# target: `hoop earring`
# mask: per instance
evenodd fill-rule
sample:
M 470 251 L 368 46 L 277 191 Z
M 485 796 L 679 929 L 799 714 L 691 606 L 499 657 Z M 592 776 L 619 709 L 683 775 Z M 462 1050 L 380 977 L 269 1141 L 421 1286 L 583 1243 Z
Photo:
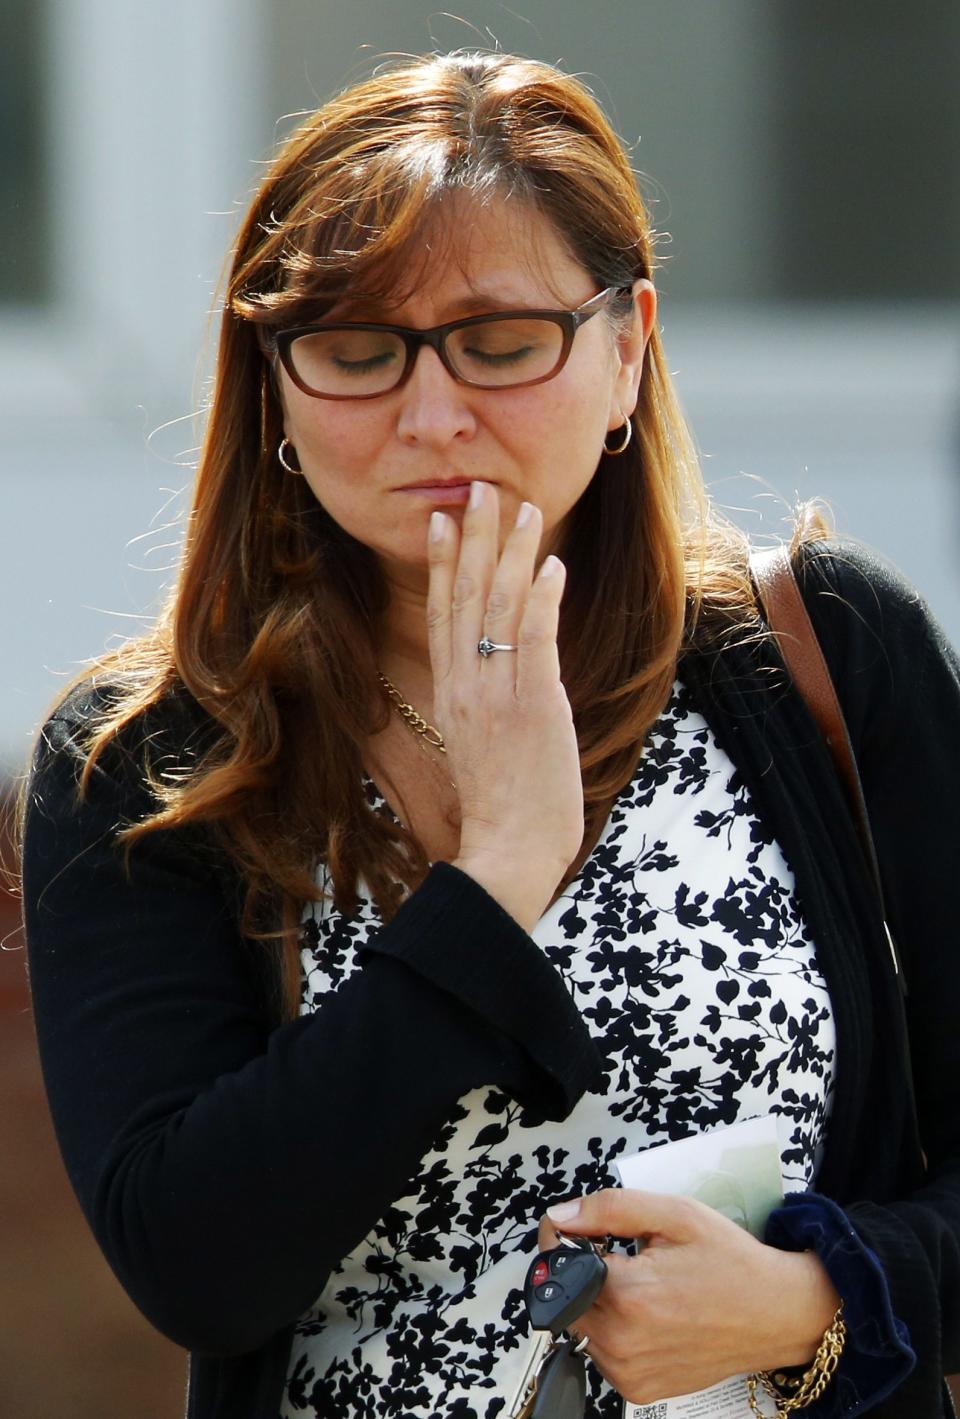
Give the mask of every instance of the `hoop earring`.
M 287 437 L 282 437 L 277 452 L 278 460 L 285 471 L 291 474 L 298 474 L 302 473 L 295 447 Z M 294 463 L 288 462 L 286 450 L 290 450 Z
M 629 418 L 625 420 L 622 441 L 617 445 L 610 447 L 607 441 L 607 436 L 604 440 L 604 451 L 611 456 L 618 456 L 623 453 L 631 442 L 633 431 L 632 421 Z

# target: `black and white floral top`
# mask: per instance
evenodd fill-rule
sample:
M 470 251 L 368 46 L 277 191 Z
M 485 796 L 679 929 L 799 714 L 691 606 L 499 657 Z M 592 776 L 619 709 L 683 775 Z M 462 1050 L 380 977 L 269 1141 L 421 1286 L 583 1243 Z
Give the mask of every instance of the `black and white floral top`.
M 568 985 L 604 1058 L 605 1091 L 584 1096 L 564 1122 L 533 1122 L 516 1102 L 497 1088 L 478 1089 L 461 1100 L 408 1188 L 340 1266 L 296 1328 L 281 1416 L 382 1419 L 393 1416 L 487 1419 L 504 1415 L 529 1349 L 519 1287 L 536 1243 L 536 1223 L 549 1203 L 617 1183 L 614 1160 L 647 1147 L 769 1112 L 780 1117 L 783 1171 L 788 1190 L 808 1187 L 816 1171 L 830 1106 L 835 1044 L 831 1007 L 782 852 L 757 817 L 744 782 L 679 684 L 651 735 L 634 778 L 621 792 L 598 844 L 578 877 L 540 920 L 532 935 Z M 325 901 L 312 908 L 304 925 L 302 1013 L 311 1012 L 356 969 L 356 944 L 380 922 L 366 899 L 358 917 L 343 918 Z M 615 1419 L 622 1401 L 590 1366 L 590 1416 Z

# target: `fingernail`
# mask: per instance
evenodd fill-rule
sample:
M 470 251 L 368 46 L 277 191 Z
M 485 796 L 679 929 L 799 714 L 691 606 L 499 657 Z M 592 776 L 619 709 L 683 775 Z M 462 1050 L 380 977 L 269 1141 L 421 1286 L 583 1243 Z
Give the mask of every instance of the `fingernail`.
M 581 1209 L 581 1200 L 573 1200 L 552 1206 L 547 1209 L 547 1214 L 553 1223 L 561 1223 L 569 1221 L 578 1215 Z
M 540 569 L 539 575 L 543 578 L 547 578 L 556 574 L 560 569 L 562 564 L 556 556 L 550 555 L 544 561 Z
M 478 508 L 481 502 L 483 495 L 483 484 L 479 481 L 474 481 L 471 484 L 468 506 L 471 510 Z
M 442 537 L 444 532 L 445 522 L 445 515 L 438 511 L 434 511 L 430 517 L 428 537 L 431 542 L 438 542 Z
M 524 501 L 520 506 L 517 514 L 515 526 L 520 529 L 528 524 L 532 515 L 533 507 L 531 503 Z

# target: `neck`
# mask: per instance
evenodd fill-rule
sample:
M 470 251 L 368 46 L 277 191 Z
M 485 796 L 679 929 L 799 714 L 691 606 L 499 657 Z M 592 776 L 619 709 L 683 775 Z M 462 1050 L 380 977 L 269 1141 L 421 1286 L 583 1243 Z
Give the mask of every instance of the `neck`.
M 432 683 L 427 626 L 427 584 L 425 576 L 418 571 L 384 567 L 388 590 L 388 603 L 380 621 L 377 651 L 379 669 L 410 699 L 417 701 L 416 708 L 424 713 L 423 705 L 432 704 Z

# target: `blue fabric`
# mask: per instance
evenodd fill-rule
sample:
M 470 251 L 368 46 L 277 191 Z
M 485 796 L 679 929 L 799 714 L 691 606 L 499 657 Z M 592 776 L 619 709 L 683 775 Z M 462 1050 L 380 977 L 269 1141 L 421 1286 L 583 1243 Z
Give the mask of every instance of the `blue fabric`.
M 900 1385 L 917 1363 L 907 1326 L 894 1315 L 886 1277 L 878 1258 L 857 1234 L 842 1209 L 830 1199 L 813 1192 L 789 1194 L 782 1205 L 771 1213 L 765 1231 L 765 1242 L 784 1250 L 811 1250 L 817 1254 L 844 1303 L 847 1340 L 835 1376 L 822 1398 L 803 1412 L 813 1419 L 853 1419 L 878 1405 Z

